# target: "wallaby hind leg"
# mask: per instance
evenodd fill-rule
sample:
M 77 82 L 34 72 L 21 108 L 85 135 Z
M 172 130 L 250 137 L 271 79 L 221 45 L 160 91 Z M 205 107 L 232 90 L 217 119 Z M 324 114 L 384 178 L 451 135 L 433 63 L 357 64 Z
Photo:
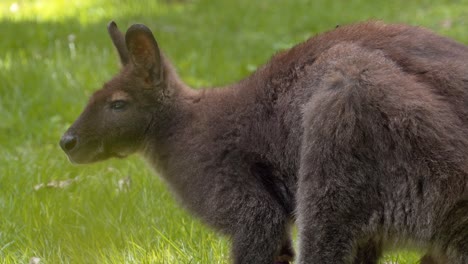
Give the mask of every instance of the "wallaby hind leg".
M 311 81 L 317 89 L 304 109 L 304 131 L 298 187 L 297 204 L 300 245 L 298 259 L 300 264 L 330 264 L 373 263 L 381 256 L 378 247 L 367 253 L 359 252 L 359 241 L 375 236 L 383 214 L 384 206 L 378 181 L 380 177 L 378 164 L 375 160 L 379 154 L 372 149 L 377 139 L 371 133 L 379 133 L 378 121 L 383 117 L 377 110 L 363 108 L 369 106 L 373 96 L 384 97 L 374 90 L 372 80 L 360 80 L 376 75 L 389 82 L 393 81 L 389 75 L 397 71 L 395 65 L 387 61 L 381 53 L 368 51 L 356 45 L 347 43 L 337 45 L 326 52 L 316 61 L 316 79 Z M 364 259 L 355 259 L 356 251 Z
M 418 238 L 420 242 L 430 242 L 432 229 L 440 229 L 442 224 L 437 225 L 435 217 L 445 210 L 442 206 L 451 206 L 460 196 L 466 183 L 458 162 L 463 156 L 459 151 L 464 145 L 464 137 L 458 126 L 458 121 L 448 106 L 431 93 L 430 89 L 417 82 L 412 76 L 401 71 L 399 67 L 378 51 L 370 51 L 353 44 L 345 43 L 336 45 L 318 58 L 314 66 L 315 79 L 310 81 L 316 89 L 309 102 L 304 108 L 304 127 L 298 185 L 297 204 L 300 245 L 298 258 L 300 264 L 346 264 L 354 262 L 353 255 L 359 247 L 358 242 L 368 237 L 379 236 L 380 232 L 397 231 L 392 235 Z M 449 241 L 448 247 L 454 246 L 458 254 L 466 254 L 466 229 L 459 227 L 458 241 Z M 452 263 L 465 264 L 465 256 L 457 256 Z M 429 197 L 424 191 L 429 187 L 438 191 Z M 451 219 L 459 224 L 460 218 Z M 445 193 L 447 189 L 447 183 L 451 193 Z M 462 217 L 466 217 L 467 213 L 461 212 Z M 444 176 L 451 180 L 446 182 Z
M 434 236 L 433 244 L 439 248 L 443 255 L 436 255 L 440 259 L 439 263 L 468 264 L 468 199 L 465 199 L 458 202 L 453 205 L 444 217 L 440 219 L 440 223 L 439 228 Z M 424 264 L 425 259 L 420 262 Z M 427 264 L 432 264 L 429 260 Z
M 364 191 L 349 190 L 345 188 L 325 186 L 322 188 L 316 188 L 310 189 L 312 194 L 307 194 L 301 193 L 299 211 L 307 213 L 301 213 L 298 219 L 299 222 L 300 244 L 298 259 L 298 264 L 348 264 L 354 262 L 355 242 L 361 239 L 367 233 L 365 230 L 371 216 L 373 209 L 379 205 L 365 199 L 366 196 L 373 197 Z M 372 259 L 366 263 L 371 263 L 376 259 Z M 304 191 L 300 186 L 299 190 Z M 325 178 L 330 175 L 324 175 Z

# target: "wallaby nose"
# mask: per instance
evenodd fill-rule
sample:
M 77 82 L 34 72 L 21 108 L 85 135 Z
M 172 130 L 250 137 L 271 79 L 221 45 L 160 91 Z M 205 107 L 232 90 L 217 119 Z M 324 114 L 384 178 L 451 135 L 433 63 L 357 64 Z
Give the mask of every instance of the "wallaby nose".
M 70 151 L 76 146 L 77 142 L 77 137 L 73 135 L 69 134 L 64 134 L 60 141 L 60 145 L 62 149 L 66 152 Z

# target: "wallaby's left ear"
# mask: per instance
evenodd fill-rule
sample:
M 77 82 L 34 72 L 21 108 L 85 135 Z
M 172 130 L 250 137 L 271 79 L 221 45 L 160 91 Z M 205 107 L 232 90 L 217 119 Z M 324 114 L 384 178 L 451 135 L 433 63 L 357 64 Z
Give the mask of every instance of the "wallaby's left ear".
M 123 35 L 119 30 L 115 22 L 111 21 L 107 26 L 108 32 L 111 38 L 113 43 L 117 50 L 119 54 L 122 65 L 125 65 L 129 63 L 129 58 L 128 51 L 126 46 L 125 39 Z
M 139 71 L 144 71 L 145 80 L 149 83 L 161 83 L 163 80 L 163 69 L 162 60 L 159 47 L 150 29 L 141 24 L 133 24 L 127 31 L 125 36 L 126 44 L 131 62 Z

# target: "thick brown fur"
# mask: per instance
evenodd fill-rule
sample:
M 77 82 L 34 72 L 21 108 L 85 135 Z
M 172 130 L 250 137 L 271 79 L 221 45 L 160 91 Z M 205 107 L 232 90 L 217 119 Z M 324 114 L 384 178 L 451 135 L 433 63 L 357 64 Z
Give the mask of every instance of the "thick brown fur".
M 270 264 L 291 261 L 294 255 L 289 236 L 290 225 L 296 221 L 299 232 L 298 263 L 338 264 L 343 263 L 376 263 L 385 249 L 399 247 L 416 247 L 429 253 L 420 263 L 468 263 L 468 47 L 419 27 L 369 22 L 336 28 L 280 53 L 249 77 L 235 84 L 216 89 L 192 90 L 181 81 L 168 60 L 161 52 L 150 30 L 142 25 L 133 25 L 123 37 L 113 22 L 109 26 L 110 35 L 120 55 L 123 66 L 121 72 L 94 94 L 85 110 L 62 138 L 61 145 L 71 160 L 77 163 L 88 163 L 112 157 L 123 157 L 136 152 L 142 154 L 164 179 L 185 207 L 212 227 L 231 237 L 233 263 Z

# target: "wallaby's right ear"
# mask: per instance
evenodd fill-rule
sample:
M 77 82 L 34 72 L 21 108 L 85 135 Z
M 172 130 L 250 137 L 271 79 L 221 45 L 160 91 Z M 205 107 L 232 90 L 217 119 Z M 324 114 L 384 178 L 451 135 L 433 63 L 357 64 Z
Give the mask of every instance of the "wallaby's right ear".
M 142 24 L 133 24 L 127 31 L 125 37 L 126 43 L 129 53 L 129 57 L 131 62 L 144 77 L 146 82 L 155 84 L 159 84 L 164 81 L 163 74 L 163 65 L 162 58 L 159 47 L 150 29 Z
M 125 42 L 125 38 L 124 36 L 119 30 L 115 22 L 111 21 L 107 26 L 108 32 L 113 42 L 113 43 L 117 50 L 119 54 L 122 65 L 124 65 L 128 64 L 129 60 L 129 56 L 127 47 Z

